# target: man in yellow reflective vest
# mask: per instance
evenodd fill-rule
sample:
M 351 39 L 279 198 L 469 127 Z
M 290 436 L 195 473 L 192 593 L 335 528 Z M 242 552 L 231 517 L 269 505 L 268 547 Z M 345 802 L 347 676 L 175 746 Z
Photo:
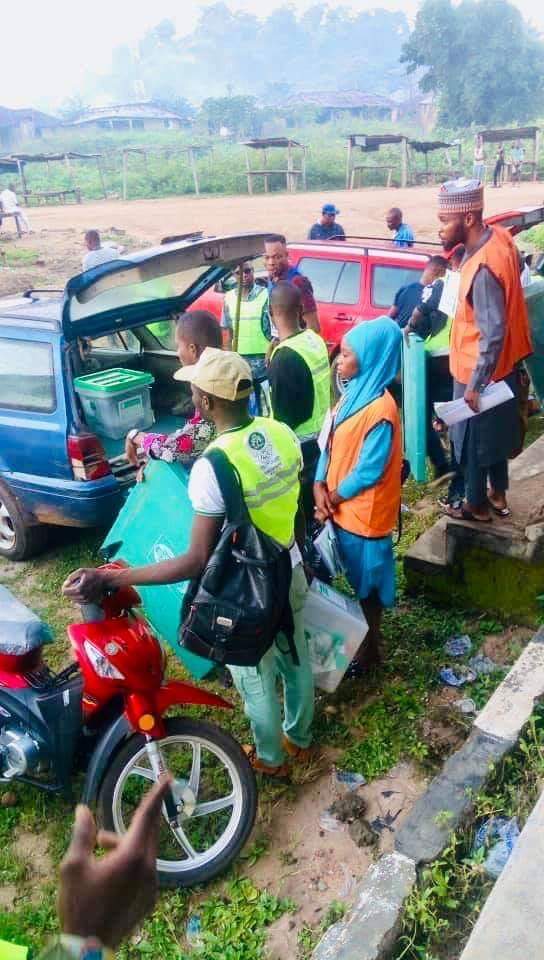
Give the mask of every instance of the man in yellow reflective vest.
M 268 374 L 271 390 L 272 411 L 275 419 L 287 424 L 295 433 L 301 444 L 304 467 L 302 478 L 303 503 L 307 522 L 313 517 L 313 485 L 315 470 L 319 456 L 318 437 L 330 407 L 331 393 L 330 365 L 327 348 L 321 336 L 310 329 L 301 329 L 302 307 L 302 298 L 300 290 L 289 282 L 277 282 L 270 294 L 270 314 L 279 336 L 279 344 L 272 354 Z
M 287 426 L 268 418 L 252 417 L 247 409 L 251 388 L 251 369 L 239 354 L 207 347 L 194 365 L 181 367 L 174 378 L 191 383 L 194 406 L 203 418 L 214 423 L 218 437 L 208 446 L 222 449 L 240 476 L 244 499 L 254 525 L 283 546 L 291 548 L 292 578 L 289 598 L 294 620 L 294 642 L 299 661 L 296 666 L 284 637 L 278 638 L 256 667 L 229 667 L 251 723 L 255 746 L 245 750 L 255 771 L 272 777 L 283 778 L 289 773 L 285 756 L 302 761 L 309 757 L 314 709 L 313 676 L 303 622 L 303 610 L 308 588 L 295 533 L 303 540 L 303 531 L 299 519 L 301 455 L 297 438 Z M 136 586 L 170 584 L 200 577 L 216 547 L 225 519 L 225 505 L 215 473 L 209 460 L 201 456 L 191 470 L 188 491 L 195 514 L 188 551 L 183 555 L 139 568 L 78 570 L 69 577 L 63 587 L 64 594 L 79 602 L 96 601 L 105 590 L 132 584 Z M 280 677 L 284 693 L 284 715 L 283 724 L 277 686 Z
M 238 284 L 241 278 L 242 291 L 238 332 L 237 352 L 244 357 L 251 367 L 255 394 L 255 412 L 259 414 L 263 413 L 263 394 L 266 390 L 267 372 L 265 358 L 271 339 L 270 321 L 268 306 L 268 288 L 255 282 L 253 266 L 247 262 L 235 268 L 234 276 L 237 282 L 235 287 L 226 293 L 222 312 L 221 325 L 226 332 L 225 345 L 228 350 L 232 349 L 238 296 Z

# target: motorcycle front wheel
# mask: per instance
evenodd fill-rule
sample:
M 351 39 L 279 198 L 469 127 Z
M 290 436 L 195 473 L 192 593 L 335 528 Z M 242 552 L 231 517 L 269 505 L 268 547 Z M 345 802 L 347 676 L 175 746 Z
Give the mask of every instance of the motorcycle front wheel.
M 206 882 L 225 870 L 238 855 L 248 838 L 254 823 L 257 806 L 257 790 L 253 771 L 241 747 L 228 733 L 209 723 L 177 717 L 165 719 L 166 736 L 157 743 L 163 768 L 173 777 L 173 794 L 181 809 L 176 826 L 170 825 L 164 809 L 160 831 L 157 867 L 160 884 L 165 887 L 188 886 Z M 98 798 L 98 815 L 102 827 L 120 834 L 125 834 L 137 805 L 156 780 L 145 738 L 135 733 L 115 756 L 103 779 Z

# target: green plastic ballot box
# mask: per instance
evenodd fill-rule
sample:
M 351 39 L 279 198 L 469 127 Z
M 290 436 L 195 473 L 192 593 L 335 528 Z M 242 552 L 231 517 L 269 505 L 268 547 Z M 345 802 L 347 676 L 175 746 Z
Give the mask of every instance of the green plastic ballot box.
M 427 451 L 426 434 L 426 402 L 427 376 L 426 353 L 423 340 L 417 334 L 409 334 L 408 342 L 403 337 L 402 364 L 403 413 L 404 429 L 404 444 L 405 454 L 410 463 L 411 472 L 417 483 L 425 482 L 427 477 L 426 460 Z
M 193 517 L 193 512 L 187 491 L 189 472 L 180 465 L 151 460 L 146 467 L 144 482 L 134 486 L 102 546 L 110 558 L 122 560 L 132 566 L 139 566 L 161 561 L 183 553 L 188 548 Z M 178 630 L 183 599 L 188 583 L 182 582 L 177 584 L 137 588 L 146 616 L 159 636 L 168 643 L 187 669 L 199 680 L 213 668 L 213 663 L 184 650 L 178 643 Z

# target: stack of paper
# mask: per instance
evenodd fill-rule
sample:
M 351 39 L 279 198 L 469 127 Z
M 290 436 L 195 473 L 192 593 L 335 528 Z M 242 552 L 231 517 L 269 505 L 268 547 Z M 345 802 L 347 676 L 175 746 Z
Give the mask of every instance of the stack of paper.
M 463 398 L 451 401 L 435 403 L 434 407 L 437 417 L 443 421 L 448 427 L 477 415 L 468 405 Z M 480 395 L 480 406 L 479 413 L 489 410 L 513 398 L 514 394 L 505 381 L 490 383 Z

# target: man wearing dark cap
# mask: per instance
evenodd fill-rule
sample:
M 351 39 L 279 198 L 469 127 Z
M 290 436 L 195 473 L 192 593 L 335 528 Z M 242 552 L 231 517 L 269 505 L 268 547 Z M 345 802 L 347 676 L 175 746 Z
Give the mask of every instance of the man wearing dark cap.
M 333 203 L 325 203 L 322 208 L 322 213 L 320 221 L 315 223 L 310 229 L 308 235 L 308 240 L 320 240 L 324 241 L 331 240 L 345 240 L 345 232 L 342 226 L 336 222 L 336 217 L 340 212 Z
M 450 369 L 454 382 L 454 400 L 463 397 L 476 416 L 455 424 L 451 431 L 456 457 L 463 469 L 466 485 L 466 500 L 461 509 L 448 511 L 455 517 L 488 523 L 494 515 L 505 519 L 510 513 L 506 501 L 508 485 L 508 458 L 520 446 L 520 424 L 517 399 L 521 363 L 532 351 L 527 312 L 520 279 L 517 249 L 510 234 L 500 226 L 486 227 L 483 220 L 484 190 L 480 181 L 459 179 L 442 184 L 438 198 L 441 242 L 447 252 L 463 243 L 466 251 L 461 267 L 458 303 L 452 326 L 450 349 Z M 513 392 L 513 398 L 485 412 L 480 412 L 480 395 L 490 382 L 504 380 Z

